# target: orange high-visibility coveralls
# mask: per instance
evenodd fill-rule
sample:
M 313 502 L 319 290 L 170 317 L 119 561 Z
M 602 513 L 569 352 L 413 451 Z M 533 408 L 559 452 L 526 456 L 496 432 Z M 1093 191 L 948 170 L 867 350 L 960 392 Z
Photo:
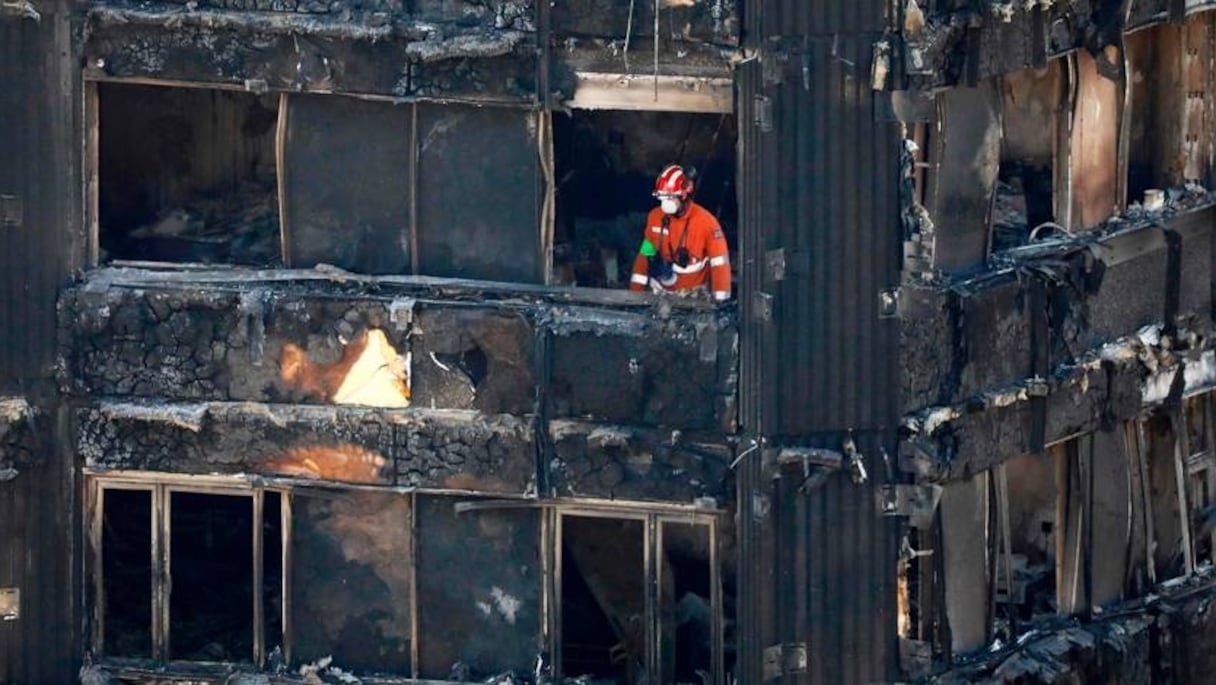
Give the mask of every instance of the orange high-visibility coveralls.
M 709 287 L 715 301 L 729 300 L 731 292 L 731 277 L 727 242 L 716 218 L 710 212 L 691 200 L 686 200 L 686 212 L 681 215 L 666 216 L 658 206 L 649 212 L 646 223 L 644 238 L 653 244 L 661 257 L 672 263 L 675 278 L 673 283 L 659 284 L 649 277 L 649 259 L 640 252 L 634 261 L 630 283 L 630 290 L 639 291 L 656 285 L 660 290 L 675 291 Z M 674 263 L 676 255 L 681 246 L 688 250 L 689 258 L 687 266 L 682 267 Z M 664 218 L 670 219 L 664 227 Z

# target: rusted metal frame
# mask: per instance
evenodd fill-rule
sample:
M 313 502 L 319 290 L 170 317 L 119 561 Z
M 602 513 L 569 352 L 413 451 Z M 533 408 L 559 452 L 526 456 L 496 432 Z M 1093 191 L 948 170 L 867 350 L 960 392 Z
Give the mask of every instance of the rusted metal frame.
M 100 173 L 100 129 L 98 85 L 95 81 L 84 80 L 83 85 L 83 131 L 82 150 L 84 186 L 83 199 L 83 215 L 85 219 L 85 255 L 84 264 L 89 267 L 98 266 L 100 250 L 99 195 Z
M 277 202 L 279 217 L 280 249 L 280 258 L 285 267 L 291 267 L 291 240 L 289 211 L 286 156 L 288 132 L 290 120 L 289 116 L 291 99 L 286 92 L 279 96 L 274 146 Z
M 1155 526 L 1151 492 L 1151 482 L 1149 478 L 1147 461 L 1148 451 L 1147 436 L 1145 435 L 1143 418 L 1136 418 L 1134 423 L 1137 469 L 1140 476 L 1141 490 L 1145 520 L 1145 539 L 1147 574 L 1151 585 L 1156 585 L 1157 581 L 1154 555 L 1155 537 L 1154 525 Z
M 253 554 L 252 564 L 253 630 L 252 640 L 253 652 L 253 663 L 260 668 L 264 665 L 265 653 L 264 582 L 264 545 L 263 522 L 265 491 L 257 488 L 252 494 L 252 506 L 253 512 L 251 526 Z
M 281 548 L 281 621 L 284 661 L 292 664 L 294 633 L 291 616 L 292 582 L 293 578 L 292 565 L 292 547 L 294 538 L 292 509 L 295 493 L 288 491 L 282 493 L 280 506 L 282 543 Z M 411 648 L 415 640 L 411 639 Z
M 1187 488 L 1186 458 L 1189 454 L 1189 438 L 1184 410 L 1180 407 L 1170 411 L 1170 421 L 1174 436 L 1174 460 L 1175 480 L 1181 529 L 1185 578 L 1194 574 L 1194 552 L 1190 522 L 1190 509 Z

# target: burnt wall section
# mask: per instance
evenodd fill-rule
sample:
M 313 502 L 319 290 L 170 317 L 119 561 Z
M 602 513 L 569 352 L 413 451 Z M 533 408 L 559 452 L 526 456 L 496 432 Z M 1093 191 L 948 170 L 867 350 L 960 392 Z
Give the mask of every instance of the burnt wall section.
M 76 411 L 75 447 L 88 468 L 107 470 L 142 470 L 192 474 L 209 473 L 250 474 L 442 490 L 473 491 L 517 495 L 535 492 L 535 451 L 531 422 L 511 416 L 485 416 L 471 412 L 416 410 L 369 410 L 298 406 L 267 407 L 249 404 L 147 404 L 116 402 L 100 402 Z
M 0 398 L 0 482 L 11 481 L 20 474 L 25 465 L 34 463 L 38 457 L 38 437 L 34 421 L 34 410 L 24 398 Z
M 1072 622 L 1039 631 L 1012 649 L 1004 648 L 973 663 L 921 681 L 940 685 L 970 683 L 1013 684 L 1027 685 L 1067 682 L 1105 682 L 1131 684 L 1208 682 L 1214 664 L 1211 646 L 1216 636 L 1216 618 L 1210 608 L 1216 596 L 1216 589 L 1210 575 L 1162 589 L 1162 596 L 1115 605 L 1108 608 L 1109 618 L 1098 617 L 1087 623 Z
M 1050 247 L 1031 247 L 1004 262 L 1004 268 L 938 288 L 908 287 L 900 303 L 901 366 L 905 437 L 914 461 L 928 449 L 937 465 L 917 472 L 951 479 L 979 472 L 1021 452 L 1041 450 L 1046 443 L 1133 417 L 1143 404 L 1154 404 L 1202 386 L 1207 373 L 1203 355 L 1211 347 L 1211 207 L 1205 207 L 1135 227 L 1120 227 L 1103 235 Z M 1187 365 L 1186 382 L 1171 385 L 1177 368 Z
M 693 502 L 707 498 L 723 503 L 730 499 L 733 488 L 733 476 L 729 467 L 733 454 L 729 446 L 672 436 L 670 432 L 641 428 L 559 420 L 550 423 L 549 437 L 553 444 L 554 456 L 550 464 L 550 484 L 556 496 L 583 497 L 645 501 Z
M 708 313 L 676 317 L 644 313 L 599 311 L 575 307 L 548 310 L 542 323 L 550 336 L 552 351 L 551 413 L 555 417 L 670 426 L 683 430 L 706 429 L 734 432 L 737 342 L 737 335 L 727 316 Z
M 102 270 L 88 283 L 65 294 L 60 304 L 62 387 L 72 395 L 130 396 L 173 400 L 353 404 L 477 410 L 488 413 L 526 414 L 535 411 L 539 378 L 549 378 L 548 409 L 556 418 L 588 418 L 626 424 L 670 426 L 677 429 L 734 432 L 737 336 L 730 313 L 695 309 L 572 306 L 542 301 L 467 302 L 456 292 L 444 300 L 428 299 L 437 293 L 378 286 L 374 295 L 335 283 L 275 285 L 237 280 L 194 287 L 158 283 L 156 276 L 117 283 L 123 272 Z M 383 360 L 392 373 L 366 368 L 371 358 Z M 536 351 L 540 336 L 551 341 L 543 360 Z

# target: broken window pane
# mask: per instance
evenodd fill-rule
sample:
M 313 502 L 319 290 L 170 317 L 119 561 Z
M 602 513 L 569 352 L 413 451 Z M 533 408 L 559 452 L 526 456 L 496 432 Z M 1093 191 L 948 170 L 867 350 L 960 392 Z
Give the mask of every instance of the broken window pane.
M 482 508 L 461 512 L 455 506 L 478 501 L 446 496 L 418 496 L 417 501 L 417 543 L 419 647 L 419 674 L 427 679 L 480 680 L 503 672 L 530 673 L 541 650 L 541 626 L 540 517 L 537 508 Z
M 710 527 L 702 525 L 664 522 L 662 526 L 662 547 L 659 559 L 660 583 L 660 621 L 663 682 L 700 685 L 713 674 L 714 620 L 712 577 L 710 562 Z
M 291 596 L 290 601 L 294 662 L 307 664 L 331 655 L 334 665 L 348 671 L 394 673 L 410 672 L 410 558 L 411 504 L 409 495 L 358 490 L 336 491 L 297 491 L 292 498 Z
M 96 598 L 103 606 L 104 653 L 111 656 L 152 657 L 152 491 L 145 490 L 103 489 L 102 554 L 101 566 L 102 580 L 102 597 Z
M 562 673 L 569 677 L 590 676 L 604 683 L 631 683 L 643 678 L 646 659 L 645 540 L 644 520 L 598 518 L 567 515 L 562 518 L 561 599 L 561 637 Z
M 221 90 L 98 83 L 97 88 L 99 119 L 97 172 L 99 179 L 98 206 L 102 260 L 118 259 L 243 264 L 265 267 L 281 263 L 276 175 L 275 134 L 278 117 L 278 96 Z
M 553 279 L 558 284 L 605 288 L 627 288 L 632 265 L 641 244 L 647 213 L 657 205 L 652 193 L 657 175 L 670 162 L 697 169 L 695 201 L 717 217 L 732 252 L 737 251 L 735 170 L 737 130 L 734 115 L 606 110 L 576 110 L 568 116 L 553 115 L 555 175 L 557 183 Z
M 250 496 L 215 495 L 172 491 L 170 502 L 170 569 L 171 584 L 169 641 L 171 658 L 198 661 L 250 661 L 253 654 L 253 502 Z

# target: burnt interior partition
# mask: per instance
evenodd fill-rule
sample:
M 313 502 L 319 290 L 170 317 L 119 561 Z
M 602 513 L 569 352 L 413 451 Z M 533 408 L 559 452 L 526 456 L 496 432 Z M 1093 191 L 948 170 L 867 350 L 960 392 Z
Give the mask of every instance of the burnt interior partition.
M 569 115 L 554 114 L 553 127 L 556 198 L 553 278 L 556 283 L 586 287 L 627 288 L 630 270 L 641 241 L 647 212 L 657 205 L 652 193 L 656 176 L 671 162 L 696 170 L 695 200 L 718 218 L 732 251 L 737 251 L 737 207 L 735 183 L 737 126 L 734 114 L 603 110 L 574 110 Z
M 998 602 L 997 607 L 998 625 L 1009 628 L 1038 616 L 1053 614 L 1057 611 L 1056 590 L 1056 562 L 1058 546 L 1056 465 L 1054 459 L 1046 453 L 1030 453 L 1010 459 L 1003 466 L 1006 478 L 1011 557 L 1007 565 L 1002 559 L 996 565 Z
M 399 274 L 410 273 L 411 173 L 413 106 L 327 95 L 291 95 L 287 100 L 284 174 L 285 238 L 288 264 L 293 267 L 312 267 L 321 262 L 362 273 Z
M 98 138 L 95 164 L 98 185 L 97 206 L 101 262 L 117 259 L 275 266 L 281 264 L 275 144 L 279 97 L 238 91 L 106 83 L 97 83 Z
M 411 672 L 411 620 L 412 499 L 409 495 L 361 490 L 297 489 L 291 497 L 290 606 L 291 654 L 293 663 L 310 663 L 330 655 L 334 665 L 348 671 L 400 674 Z
M 421 275 L 530 283 L 544 282 L 543 241 L 540 212 L 543 183 L 540 164 L 540 130 L 537 112 L 516 108 L 427 103 L 417 105 L 417 270 Z

